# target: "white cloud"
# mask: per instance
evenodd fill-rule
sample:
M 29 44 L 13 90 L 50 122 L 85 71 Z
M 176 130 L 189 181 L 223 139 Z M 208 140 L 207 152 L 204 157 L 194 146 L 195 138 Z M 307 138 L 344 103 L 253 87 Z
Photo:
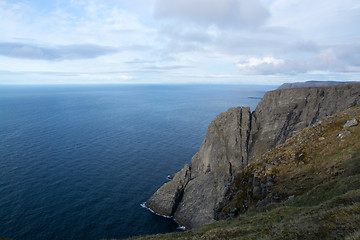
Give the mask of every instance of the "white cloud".
M 120 46 L 125 44 L 129 45 L 149 43 L 151 42 L 152 29 L 146 27 L 139 22 L 137 15 L 129 12 L 121 7 L 121 4 L 106 4 L 102 1 L 94 1 L 77 2 L 71 3 L 66 1 L 62 2 L 64 6 L 47 9 L 46 10 L 38 9 L 29 2 L 11 4 L 5 1 L 0 1 L 0 32 L 2 32 L 1 41 L 14 42 L 15 39 L 26 38 L 36 42 L 57 45 L 88 44 L 107 45 Z M 147 41 L 144 40 L 147 36 Z
M 259 58 L 252 57 L 244 61 L 240 61 L 236 63 L 236 65 L 240 71 L 244 74 L 255 74 L 264 73 L 265 68 L 266 69 L 274 69 L 278 67 L 279 65 L 283 65 L 284 64 L 284 60 L 280 59 L 276 59 L 273 57 L 265 57 L 261 59 Z
M 272 26 L 284 27 L 292 31 L 292 33 L 297 35 L 297 37 L 321 40 L 339 40 L 339 36 L 345 36 L 349 37 L 358 36 L 359 32 L 358 27 L 358 22 L 360 22 L 360 2 L 357 0 L 325 0 L 327 1 L 319 0 L 276 0 L 268 7 L 272 17 L 269 19 L 268 24 Z
M 10 43 L 0 43 L 0 55 L 16 58 L 34 59 L 45 60 L 54 60 L 77 59 L 82 59 L 95 58 L 100 56 L 118 52 L 120 50 L 114 48 L 95 45 L 87 44 L 80 44 L 60 46 L 44 47 L 33 45 L 28 44 Z
M 176 18 L 188 20 L 197 24 L 214 25 L 221 28 L 225 27 L 237 28 L 261 26 L 269 16 L 267 9 L 257 0 L 157 0 L 155 8 L 155 16 L 159 18 Z
M 351 72 L 356 72 L 360 73 L 360 64 L 354 64 L 345 57 L 350 57 L 346 54 L 342 55 L 337 54 L 332 48 L 322 50 L 319 54 L 306 58 L 302 57 L 289 59 L 277 59 L 273 57 L 255 58 L 251 58 L 237 62 L 236 65 L 239 70 L 242 74 L 257 75 L 285 74 L 298 74 L 314 72 L 340 72 L 344 73 Z M 358 53 L 354 53 L 355 55 Z M 352 55 L 350 59 L 353 57 Z
M 70 76 L 67 81 L 101 81 L 101 77 L 112 81 L 151 82 L 241 82 L 251 78 L 260 81 L 276 81 L 316 79 L 316 73 L 326 73 L 333 78 L 355 79 L 360 77 L 360 30 L 358 26 L 360 19 L 360 2 L 356 0 L 301 0 L 106 0 L 74 0 L 52 1 L 20 0 L 0 0 L 0 72 L 20 72 L 23 80 L 26 73 L 31 75 L 35 81 L 42 76 L 41 71 L 46 75 L 43 79 L 51 81 L 53 75 L 57 81 L 61 81 L 61 77 Z M 0 83 L 6 80 L 2 74 Z

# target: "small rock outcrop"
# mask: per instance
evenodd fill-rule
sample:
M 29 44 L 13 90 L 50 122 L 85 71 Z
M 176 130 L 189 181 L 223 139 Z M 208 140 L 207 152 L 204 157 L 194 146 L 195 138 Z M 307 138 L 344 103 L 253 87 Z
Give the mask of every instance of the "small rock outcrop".
M 171 181 L 164 185 L 155 192 L 151 198 L 147 201 L 145 205 L 149 208 L 158 213 L 165 216 L 173 216 L 174 213 L 178 205 L 182 198 L 183 192 L 184 194 L 184 189 L 190 180 L 190 167 L 187 163 L 182 170 L 175 174 L 175 175 Z
M 175 175 L 173 180 L 165 184 L 147 201 L 146 206 L 160 214 L 175 217 L 181 224 L 191 228 L 213 222 L 217 218 L 216 211 L 224 202 L 224 198 L 231 188 L 231 180 L 238 172 L 247 167 L 250 162 L 267 151 L 284 142 L 295 133 L 316 122 L 323 117 L 337 113 L 360 103 L 360 84 L 348 84 L 339 86 L 327 87 L 286 89 L 267 92 L 253 113 L 246 107 L 231 108 L 227 111 L 218 115 L 210 124 L 204 140 L 198 153 L 193 156 L 191 166 L 187 165 Z M 260 194 L 261 189 L 255 184 L 252 191 Z M 235 211 L 242 211 L 240 208 Z
M 343 128 L 347 128 L 357 126 L 358 124 L 357 120 L 355 119 L 357 118 L 353 118 L 353 119 L 347 121 L 343 126 Z

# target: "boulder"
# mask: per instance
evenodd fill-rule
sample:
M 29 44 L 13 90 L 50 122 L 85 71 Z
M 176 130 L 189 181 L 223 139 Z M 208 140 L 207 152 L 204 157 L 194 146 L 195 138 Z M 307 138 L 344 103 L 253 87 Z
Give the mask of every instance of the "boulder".
M 190 172 L 190 167 L 187 163 L 183 169 L 176 173 L 171 181 L 165 184 L 154 193 L 151 198 L 147 201 L 145 205 L 157 213 L 166 216 L 173 216 L 176 209 L 182 198 L 185 186 L 187 185 L 190 180 L 191 175 Z
M 357 118 L 353 118 L 353 119 L 347 121 L 343 126 L 343 128 L 347 128 L 351 127 L 359 125 L 358 124 L 358 123 L 356 119 Z
M 349 131 L 344 131 L 340 133 L 339 134 L 337 138 L 340 140 L 341 140 L 346 136 L 352 132 Z

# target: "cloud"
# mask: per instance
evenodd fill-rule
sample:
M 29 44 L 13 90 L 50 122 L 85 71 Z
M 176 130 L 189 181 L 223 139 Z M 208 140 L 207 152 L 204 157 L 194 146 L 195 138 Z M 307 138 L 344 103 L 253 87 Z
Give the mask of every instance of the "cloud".
M 221 28 L 224 27 L 233 28 L 256 27 L 262 25 L 269 16 L 268 10 L 257 0 L 157 0 L 154 11 L 154 16 L 160 19 L 174 18 L 191 21 L 191 22 L 203 25 L 214 25 Z
M 178 23 L 174 23 L 172 24 L 168 24 L 164 26 L 160 29 L 159 33 L 172 39 L 180 40 L 185 42 L 200 43 L 207 43 L 212 41 L 214 32 L 210 31 L 204 31 L 204 29 L 197 27 L 193 26 L 189 26 L 182 24 Z
M 100 82 L 108 76 L 115 81 L 126 80 L 126 76 L 130 75 L 133 82 L 157 82 L 182 81 L 193 82 L 238 81 L 252 79 L 295 79 L 300 76 L 327 72 L 339 76 L 360 76 L 360 57 L 359 30 L 358 26 L 360 5 L 359 0 L 330 0 L 326 1 L 314 0 L 134 0 L 76 0 L 48 1 L 6 0 L 0 0 L 0 71 L 16 71 L 33 76 L 34 82 L 41 78 L 50 82 L 53 77 L 60 81 L 76 81 L 94 79 Z M 26 72 L 44 72 L 46 76 Z M 9 81 L 2 75 L 0 81 Z M 11 79 L 27 79 L 25 76 Z M 60 76 L 75 73 L 70 77 Z M 120 68 L 122 73 L 116 73 Z
M 0 43 L 0 55 L 8 57 L 29 59 L 46 60 L 54 61 L 55 60 L 64 60 L 87 59 L 94 58 L 105 55 L 106 55 L 120 51 L 115 48 L 95 45 L 91 44 L 79 44 L 60 46 L 50 47 L 50 48 L 32 45 L 28 44 L 14 43 L 8 43 Z
M 71 80 L 71 82 L 79 84 L 82 83 L 113 83 L 130 82 L 137 78 L 125 72 L 116 72 L 118 71 L 110 72 L 80 72 L 67 72 L 45 71 L 0 71 L 0 76 L 4 77 L 1 83 L 9 84 L 8 83 L 14 84 L 23 83 L 23 80 L 19 79 L 28 79 L 27 83 L 40 83 L 38 82 L 47 83 L 65 83 Z M 51 79 L 51 81 L 48 80 Z
M 284 60 L 280 59 L 276 59 L 273 57 L 265 57 L 261 59 L 259 58 L 252 57 L 244 61 L 240 61 L 236 63 L 236 65 L 240 71 L 244 74 L 255 74 L 262 73 L 262 74 L 269 71 L 269 69 L 275 69 L 278 65 L 282 65 L 284 64 Z
M 149 66 L 144 66 L 143 69 L 148 70 L 159 71 L 174 70 L 188 68 L 193 68 L 192 66 L 182 65 L 172 65 L 160 66 L 153 65 Z
M 0 0 L 0 32 L 2 33 L 0 38 L 2 42 L 14 42 L 14 38 L 25 38 L 34 40 L 38 42 L 52 43 L 54 45 L 65 45 L 89 43 L 97 45 L 117 46 L 149 43 L 152 29 L 148 28 L 141 24 L 136 13 L 130 12 L 123 7 L 123 1 L 114 0 L 104 1 L 95 0 L 87 1 L 46 1 L 46 4 L 35 1 L 26 1 L 22 0 L 14 1 L 6 1 Z M 144 41 L 146 35 L 148 41 Z M 141 5 L 137 8 L 141 9 Z
M 289 74 L 295 74 L 308 73 L 316 71 L 329 72 L 341 72 L 345 73 L 354 72 L 360 73 L 360 60 L 359 55 L 352 49 L 347 49 L 350 51 L 336 51 L 330 47 L 321 51 L 317 54 L 307 58 L 303 57 L 288 59 L 277 59 L 273 57 L 251 58 L 239 61 L 235 64 L 242 74 L 255 75 Z
M 137 69 L 137 71 L 148 72 L 162 72 L 172 70 L 187 69 L 194 68 L 193 66 L 187 65 L 179 65 L 166 63 L 164 64 L 159 64 L 160 60 L 154 60 L 148 61 L 150 60 L 133 59 L 135 60 L 125 62 L 126 64 L 135 65 L 136 65 Z

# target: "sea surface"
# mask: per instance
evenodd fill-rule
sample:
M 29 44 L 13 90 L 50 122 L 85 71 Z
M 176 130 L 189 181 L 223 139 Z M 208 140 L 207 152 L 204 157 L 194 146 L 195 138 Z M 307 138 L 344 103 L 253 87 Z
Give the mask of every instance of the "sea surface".
M 274 86 L 220 85 L 106 85 L 72 86 L 57 85 L 59 86 L 0 86 L 0 236 L 20 240 L 77 239 L 98 240 L 106 238 L 125 238 L 129 236 L 179 231 L 177 223 L 170 219 L 157 216 L 141 206 L 166 180 L 167 175 L 175 173 L 183 167 L 199 149 L 209 124 L 215 116 L 231 107 L 240 106 L 250 106 L 253 111 L 264 93 L 275 88 Z

